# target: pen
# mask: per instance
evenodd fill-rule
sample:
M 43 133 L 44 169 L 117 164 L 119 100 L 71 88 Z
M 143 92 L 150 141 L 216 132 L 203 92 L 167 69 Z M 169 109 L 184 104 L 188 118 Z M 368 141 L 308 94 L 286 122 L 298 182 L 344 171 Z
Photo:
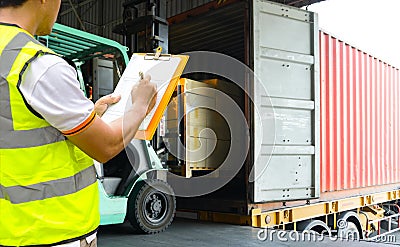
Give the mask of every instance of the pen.
M 144 79 L 144 73 L 141 71 L 139 71 L 139 75 L 141 81 L 142 80 Z

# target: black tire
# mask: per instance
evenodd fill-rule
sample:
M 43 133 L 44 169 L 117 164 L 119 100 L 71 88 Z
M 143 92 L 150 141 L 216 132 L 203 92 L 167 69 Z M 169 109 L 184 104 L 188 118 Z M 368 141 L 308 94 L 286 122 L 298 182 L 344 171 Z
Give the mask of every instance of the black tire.
M 320 220 L 304 220 L 306 221 L 298 222 L 297 225 L 297 230 L 300 231 L 307 231 L 325 235 L 331 235 L 331 231 L 329 227 L 326 224 L 326 223 Z
M 155 234 L 166 230 L 173 221 L 176 209 L 176 200 L 172 189 L 170 185 L 163 181 L 158 179 L 148 179 L 137 184 L 128 199 L 128 207 L 127 218 L 135 230 L 138 232 L 150 234 Z
M 355 223 L 347 221 L 345 227 L 341 229 L 339 229 L 338 234 L 338 235 L 341 239 L 358 240 L 362 239 L 362 236 L 358 230 L 358 229 Z

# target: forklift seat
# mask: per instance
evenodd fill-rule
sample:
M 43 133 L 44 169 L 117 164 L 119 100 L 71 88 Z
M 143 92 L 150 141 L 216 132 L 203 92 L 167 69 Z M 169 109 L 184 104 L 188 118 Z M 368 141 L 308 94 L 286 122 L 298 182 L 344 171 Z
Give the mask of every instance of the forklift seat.
M 122 179 L 123 178 L 115 177 L 104 177 L 104 175 L 103 164 L 96 161 L 94 161 L 94 164 L 96 169 L 97 177 L 103 185 L 105 192 L 110 196 L 115 195 L 115 193 Z

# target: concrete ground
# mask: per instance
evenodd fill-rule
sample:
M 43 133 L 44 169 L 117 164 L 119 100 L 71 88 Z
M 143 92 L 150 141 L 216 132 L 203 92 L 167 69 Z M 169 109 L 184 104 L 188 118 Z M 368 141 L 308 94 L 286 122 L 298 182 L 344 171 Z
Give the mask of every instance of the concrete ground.
M 342 246 L 356 247 L 367 246 L 375 247 L 400 246 L 400 232 L 393 234 L 396 242 L 379 243 L 373 242 L 338 240 L 334 241 L 327 238 L 323 240 L 309 241 L 291 241 L 288 235 L 281 235 L 281 239 L 288 239 L 288 241 L 280 241 L 276 235 L 272 235 L 273 237 L 272 241 L 268 240 L 263 241 L 259 240 L 258 235 L 260 229 L 253 228 L 248 226 L 240 226 L 196 221 L 177 218 L 165 232 L 154 235 L 142 235 L 133 233 L 129 223 L 120 225 L 106 226 L 101 226 L 98 235 L 98 247 L 127 247 L 138 246 L 142 247 L 163 246 L 188 246 L 193 247 L 208 246 L 239 246 L 243 247 L 264 246 L 275 246 L 279 247 L 288 246 L 297 246 L 301 247 L 312 246 L 319 246 L 323 245 L 327 247 Z M 295 238 L 293 234 L 291 239 Z M 393 237 L 389 240 L 394 240 Z

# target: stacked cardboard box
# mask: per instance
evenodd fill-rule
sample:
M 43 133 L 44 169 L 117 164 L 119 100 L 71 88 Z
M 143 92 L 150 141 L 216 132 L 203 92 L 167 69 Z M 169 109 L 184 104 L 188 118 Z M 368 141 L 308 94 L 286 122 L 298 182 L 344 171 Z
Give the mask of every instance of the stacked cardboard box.
M 184 133 L 179 133 L 185 135 L 185 143 L 186 149 L 185 153 L 186 159 L 186 163 L 184 169 L 186 177 L 192 177 L 192 170 L 215 170 L 224 162 L 230 149 L 231 133 L 230 128 L 224 117 L 215 110 L 220 106 L 222 101 L 218 91 L 228 95 L 237 104 L 242 108 L 244 105 L 244 98 L 241 88 L 229 82 L 214 79 L 201 82 L 187 79 L 185 79 L 183 96 L 185 117 L 184 120 Z M 167 140 L 170 150 L 176 151 L 178 138 L 178 103 L 177 98 L 173 98 L 167 109 L 166 118 L 166 137 L 163 139 Z
M 222 116 L 215 111 L 218 98 L 215 91 L 217 89 L 215 84 L 195 81 L 191 80 L 186 80 L 185 87 L 185 101 L 186 123 L 186 161 L 187 170 L 214 170 L 222 164 L 229 151 L 230 145 L 230 132 L 228 124 Z M 187 176 L 191 177 L 191 172 L 187 172 Z

